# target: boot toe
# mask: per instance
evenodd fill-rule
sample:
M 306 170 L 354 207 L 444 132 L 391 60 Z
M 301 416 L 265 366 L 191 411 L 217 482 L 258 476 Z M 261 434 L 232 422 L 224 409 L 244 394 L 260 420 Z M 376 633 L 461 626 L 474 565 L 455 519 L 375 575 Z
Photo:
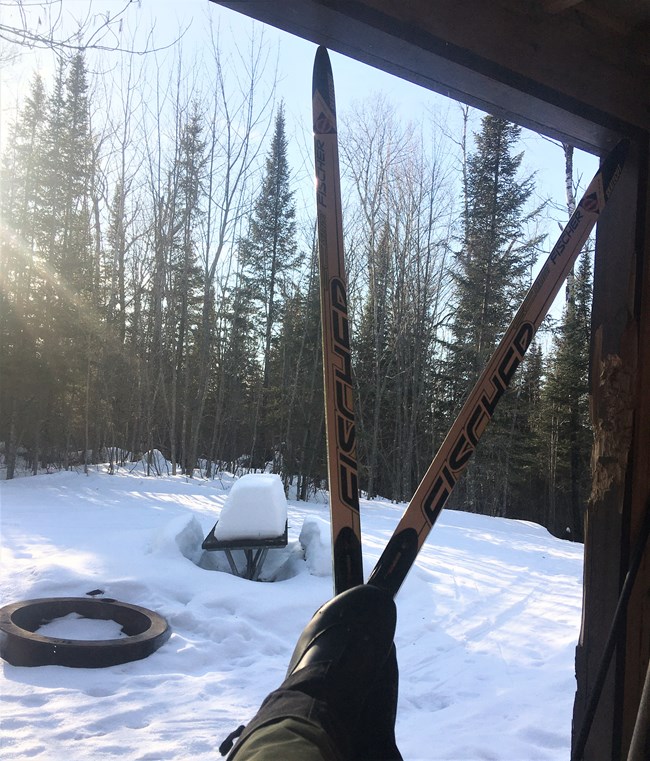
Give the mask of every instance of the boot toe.
M 299 639 L 289 664 L 287 677 L 303 668 L 317 664 L 328 664 L 331 669 L 338 667 L 350 672 L 349 678 L 369 676 L 377 666 L 385 661 L 391 649 L 396 625 L 396 608 L 392 597 L 382 589 L 368 585 L 361 585 L 348 590 L 334 598 L 320 608 L 305 629 Z

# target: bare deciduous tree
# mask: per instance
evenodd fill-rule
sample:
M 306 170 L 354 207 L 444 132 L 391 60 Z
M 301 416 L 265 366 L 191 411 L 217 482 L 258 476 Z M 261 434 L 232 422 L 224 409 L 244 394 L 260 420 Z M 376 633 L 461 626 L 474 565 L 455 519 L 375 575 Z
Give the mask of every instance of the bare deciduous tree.
M 53 50 L 59 57 L 68 58 L 81 50 L 115 51 L 140 55 L 172 46 L 177 39 L 158 47 L 153 42 L 153 28 L 142 45 L 136 46 L 124 41 L 123 26 L 130 12 L 140 8 L 140 1 L 124 0 L 115 7 L 113 3 L 105 10 L 98 10 L 99 4 L 90 2 L 66 5 L 63 0 L 38 0 L 34 3 L 23 0 L 1 0 L 2 16 L 0 23 L 0 62 L 5 63 L 11 62 L 27 51 L 42 50 Z

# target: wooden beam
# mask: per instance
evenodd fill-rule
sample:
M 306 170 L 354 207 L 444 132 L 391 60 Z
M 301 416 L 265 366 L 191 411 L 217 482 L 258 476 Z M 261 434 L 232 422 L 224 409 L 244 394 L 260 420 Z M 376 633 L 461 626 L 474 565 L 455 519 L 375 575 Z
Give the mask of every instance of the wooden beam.
M 541 0 L 542 7 L 546 12 L 553 13 L 558 13 L 581 4 L 584 0 Z
M 523 0 L 512 3 L 478 0 L 363 0 L 213 0 L 231 8 L 483 110 L 506 117 L 532 129 L 593 152 L 605 152 L 623 134 L 633 135 L 635 128 L 650 129 L 650 69 L 636 61 L 632 52 L 618 36 L 606 34 L 595 25 L 582 25 L 562 14 L 547 14 L 539 3 Z

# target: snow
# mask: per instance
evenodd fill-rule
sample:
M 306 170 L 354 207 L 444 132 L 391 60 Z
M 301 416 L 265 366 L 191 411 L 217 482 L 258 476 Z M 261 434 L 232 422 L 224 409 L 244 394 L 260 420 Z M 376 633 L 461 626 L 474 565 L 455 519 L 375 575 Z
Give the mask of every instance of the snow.
M 305 561 L 310 574 L 317 576 L 331 576 L 332 572 L 331 547 L 331 529 L 329 521 L 315 516 L 306 516 L 299 537 L 300 544 L 303 549 Z
M 214 535 L 219 541 L 236 540 L 240 539 L 247 540 L 275 538 L 283 534 L 287 520 L 287 504 L 280 475 L 263 473 L 244 475 L 236 481 L 232 487 L 223 507 Z
M 18 760 L 102 759 L 215 761 L 218 744 L 235 728 L 252 717 L 264 696 L 281 682 L 296 639 L 316 608 L 332 595 L 328 515 L 324 497 L 310 503 L 288 502 L 289 542 L 287 548 L 270 550 L 263 578 L 274 583 L 250 582 L 229 574 L 221 553 L 204 553 L 199 546 L 222 511 L 235 478 L 223 474 L 219 480 L 191 480 L 181 476 L 146 477 L 141 469 L 120 469 L 112 476 L 102 468 L 87 474 L 64 472 L 1 482 L 2 529 L 1 604 L 42 597 L 79 596 L 102 589 L 104 596 L 152 609 L 166 617 L 173 630 L 171 638 L 149 658 L 104 669 L 73 669 L 57 666 L 27 668 L 1 663 L 3 757 Z M 397 648 L 400 667 L 400 695 L 397 725 L 398 741 L 405 759 L 529 761 L 568 758 L 574 690 L 574 649 L 580 629 L 582 546 L 552 538 L 545 530 L 533 524 L 447 511 L 442 514 L 398 596 Z M 365 576 L 377 560 L 405 507 L 380 500 L 361 501 Z
M 36 631 L 37 635 L 53 638 L 84 641 L 95 640 L 107 640 L 123 638 L 126 636 L 122 630 L 122 626 L 113 620 L 89 619 L 74 613 L 72 613 L 52 620 L 40 626 Z

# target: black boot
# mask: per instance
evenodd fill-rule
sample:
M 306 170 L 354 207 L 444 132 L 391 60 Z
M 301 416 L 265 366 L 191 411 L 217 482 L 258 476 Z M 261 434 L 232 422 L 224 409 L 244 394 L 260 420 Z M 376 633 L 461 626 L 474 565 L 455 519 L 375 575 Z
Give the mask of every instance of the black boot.
M 370 691 L 357 728 L 354 754 L 356 761 L 403 761 L 396 743 L 395 732 L 395 725 L 397 710 L 399 677 L 395 647 L 394 646 Z
M 317 664 L 328 664 L 334 680 L 340 681 L 343 692 L 356 685 L 350 683 L 359 679 L 364 685 L 377 677 L 377 660 L 383 663 L 392 648 L 396 622 L 396 609 L 392 596 L 377 587 L 362 585 L 343 592 L 320 608 L 303 631 L 296 645 L 287 670 L 287 678 L 304 668 Z M 353 689 L 357 698 L 358 689 Z
M 280 688 L 269 695 L 239 741 L 231 757 L 235 756 L 247 738 L 255 731 L 288 717 L 300 718 L 322 727 L 344 759 L 357 759 L 358 747 L 367 745 L 358 738 L 359 726 L 371 689 L 380 682 L 390 655 L 394 659 L 393 639 L 396 622 L 396 608 L 390 595 L 374 586 L 363 585 L 344 592 L 320 608 L 300 636 L 291 659 L 286 678 Z M 382 709 L 382 720 L 388 714 Z

